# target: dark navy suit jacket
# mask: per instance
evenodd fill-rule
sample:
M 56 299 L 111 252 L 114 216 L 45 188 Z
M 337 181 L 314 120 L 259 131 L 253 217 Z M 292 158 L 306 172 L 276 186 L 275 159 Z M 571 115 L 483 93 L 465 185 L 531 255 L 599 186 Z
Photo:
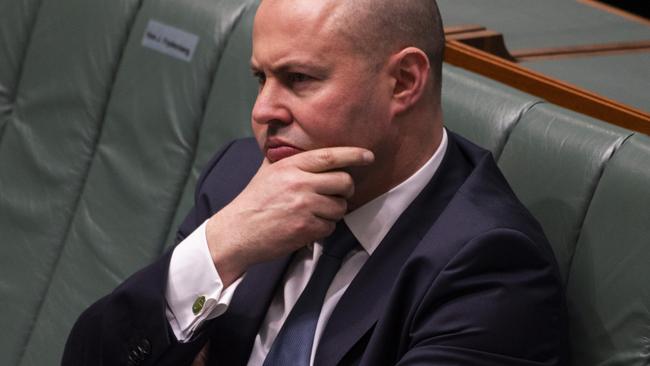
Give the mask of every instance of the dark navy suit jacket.
M 402 215 L 354 279 L 336 307 L 325 329 L 315 356 L 316 365 L 508 365 L 567 365 L 567 321 L 562 284 L 552 251 L 539 225 L 514 195 L 488 152 L 450 132 L 447 153 L 434 177 Z M 210 365 L 245 365 L 261 322 L 292 256 L 250 267 L 225 314 L 207 323 L 192 343 L 177 343 L 166 320 L 164 291 L 170 252 L 158 261 L 134 275 L 83 313 L 70 333 L 62 365 L 188 365 L 207 340 L 211 341 Z M 194 207 L 180 228 L 178 240 L 183 238 L 237 195 L 256 172 L 262 158 L 254 140 L 236 140 L 215 156 L 199 180 Z

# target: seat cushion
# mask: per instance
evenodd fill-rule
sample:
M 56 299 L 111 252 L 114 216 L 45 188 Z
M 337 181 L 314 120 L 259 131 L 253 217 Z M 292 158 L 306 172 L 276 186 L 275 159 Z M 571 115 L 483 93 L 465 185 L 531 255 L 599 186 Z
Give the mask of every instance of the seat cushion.
M 138 5 L 137 0 L 116 0 L 110 3 L 82 0 L 71 0 L 63 2 L 43 0 L 39 6 L 30 6 L 34 19 L 27 32 L 28 45 L 14 44 L 13 40 L 5 46 L 26 49 L 22 60 L 14 58 L 0 62 L 21 62 L 11 70 L 20 74 L 15 76 L 15 102 L 0 135 L 0 229 L 1 236 L 0 295 L 0 322 L 7 337 L 0 338 L 0 365 L 19 365 L 44 300 L 77 204 L 102 126 L 114 71 L 118 67 L 121 50 Z M 25 22 L 13 29 L 23 29 Z M 23 4 L 21 0 L 10 4 Z M 57 333 L 55 341 L 62 337 Z
M 620 145 L 632 133 L 628 131 L 582 115 L 548 104 L 540 104 L 525 113 L 510 135 L 498 163 L 519 198 L 540 222 L 555 252 L 562 275 L 566 276 L 581 226 L 589 203 L 606 162 Z
M 146 2 L 119 0 L 108 2 L 89 0 L 70 0 L 64 4 L 43 0 L 33 31 L 31 44 L 21 67 L 24 74 L 17 89 L 18 97 L 14 112 L 6 125 L 0 146 L 0 231 L 2 235 L 0 277 L 1 322 L 12 336 L 0 339 L 0 365 L 53 365 L 59 361 L 66 335 L 80 311 L 161 253 L 192 171 L 206 153 L 197 149 L 216 150 L 222 129 L 224 139 L 230 139 L 238 130 L 230 124 L 247 126 L 248 122 L 230 119 L 238 114 L 220 108 L 223 118 L 220 123 L 206 115 L 206 103 L 215 89 L 222 88 L 219 99 L 240 88 L 214 82 L 231 34 L 244 16 L 249 17 L 257 1 L 228 0 L 224 1 L 198 0 L 190 4 L 169 0 Z M 148 46 L 144 42 L 152 30 L 157 38 L 179 42 L 174 49 Z M 220 105 L 235 108 L 243 107 L 225 98 Z M 200 143 L 203 132 L 212 134 L 210 142 Z M 164 25 L 163 30 L 150 28 L 153 21 Z
M 536 98 L 494 81 L 453 66 L 445 64 L 443 74 L 442 104 L 445 126 L 467 138 L 473 142 L 491 151 L 496 159 L 500 155 L 509 134 L 523 113 L 540 100 Z
M 571 326 L 571 337 L 574 365 L 640 366 L 648 364 L 650 345 L 650 289 L 648 272 L 650 267 L 650 137 L 638 134 L 627 140 L 607 164 L 590 205 L 577 245 L 573 262 L 569 274 L 567 291 Z

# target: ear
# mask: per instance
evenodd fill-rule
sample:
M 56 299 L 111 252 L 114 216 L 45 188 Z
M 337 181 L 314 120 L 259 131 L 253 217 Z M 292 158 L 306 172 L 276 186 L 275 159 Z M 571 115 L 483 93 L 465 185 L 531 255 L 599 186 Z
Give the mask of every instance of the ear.
M 392 95 L 392 102 L 391 108 L 394 116 L 408 110 L 420 100 L 426 89 L 429 82 L 430 66 L 428 58 L 422 50 L 414 47 L 408 47 L 391 56 L 389 62 L 389 72 L 394 84 Z

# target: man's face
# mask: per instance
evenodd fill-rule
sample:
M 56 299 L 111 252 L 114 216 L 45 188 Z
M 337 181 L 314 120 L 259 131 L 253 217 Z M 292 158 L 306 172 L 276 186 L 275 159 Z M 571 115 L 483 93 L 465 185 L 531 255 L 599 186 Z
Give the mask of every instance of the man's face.
M 258 11 L 254 24 L 252 67 L 260 82 L 259 92 L 252 114 L 252 126 L 254 134 L 267 159 L 272 163 L 302 151 L 331 146 L 356 146 L 368 148 L 377 154 L 390 143 L 391 135 L 388 103 L 390 98 L 391 85 L 387 78 L 383 77 L 380 68 L 374 67 L 372 62 L 353 50 L 351 45 L 336 31 L 332 15 L 335 6 L 333 1 L 316 0 L 306 1 L 279 0 L 275 1 L 263 1 Z

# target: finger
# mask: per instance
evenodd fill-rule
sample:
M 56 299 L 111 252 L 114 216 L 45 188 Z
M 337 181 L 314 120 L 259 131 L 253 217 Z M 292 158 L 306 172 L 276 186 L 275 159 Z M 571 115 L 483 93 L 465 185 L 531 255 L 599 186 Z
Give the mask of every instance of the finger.
M 347 202 L 344 198 L 336 196 L 329 196 L 317 195 L 314 199 L 313 213 L 316 217 L 330 221 L 335 222 L 343 218 L 347 211 Z
M 336 221 L 337 223 L 341 218 L 333 219 L 327 219 L 314 215 L 312 216 L 311 225 L 312 229 L 311 231 L 313 235 L 308 242 L 311 243 L 322 239 L 332 234 L 336 227 Z
M 271 165 L 271 163 L 268 159 L 268 158 L 265 157 L 262 162 L 261 167 L 260 165 L 260 169 L 267 166 Z
M 369 150 L 358 147 L 331 147 L 307 151 L 293 156 L 285 160 L 291 160 L 300 170 L 316 173 L 324 172 L 337 169 L 354 166 L 361 166 L 368 165 L 374 161 L 374 154 Z
M 337 196 L 348 198 L 352 197 L 354 193 L 354 182 L 349 173 L 342 171 L 329 171 L 331 172 L 318 173 L 312 174 L 312 184 L 315 192 L 322 195 Z

